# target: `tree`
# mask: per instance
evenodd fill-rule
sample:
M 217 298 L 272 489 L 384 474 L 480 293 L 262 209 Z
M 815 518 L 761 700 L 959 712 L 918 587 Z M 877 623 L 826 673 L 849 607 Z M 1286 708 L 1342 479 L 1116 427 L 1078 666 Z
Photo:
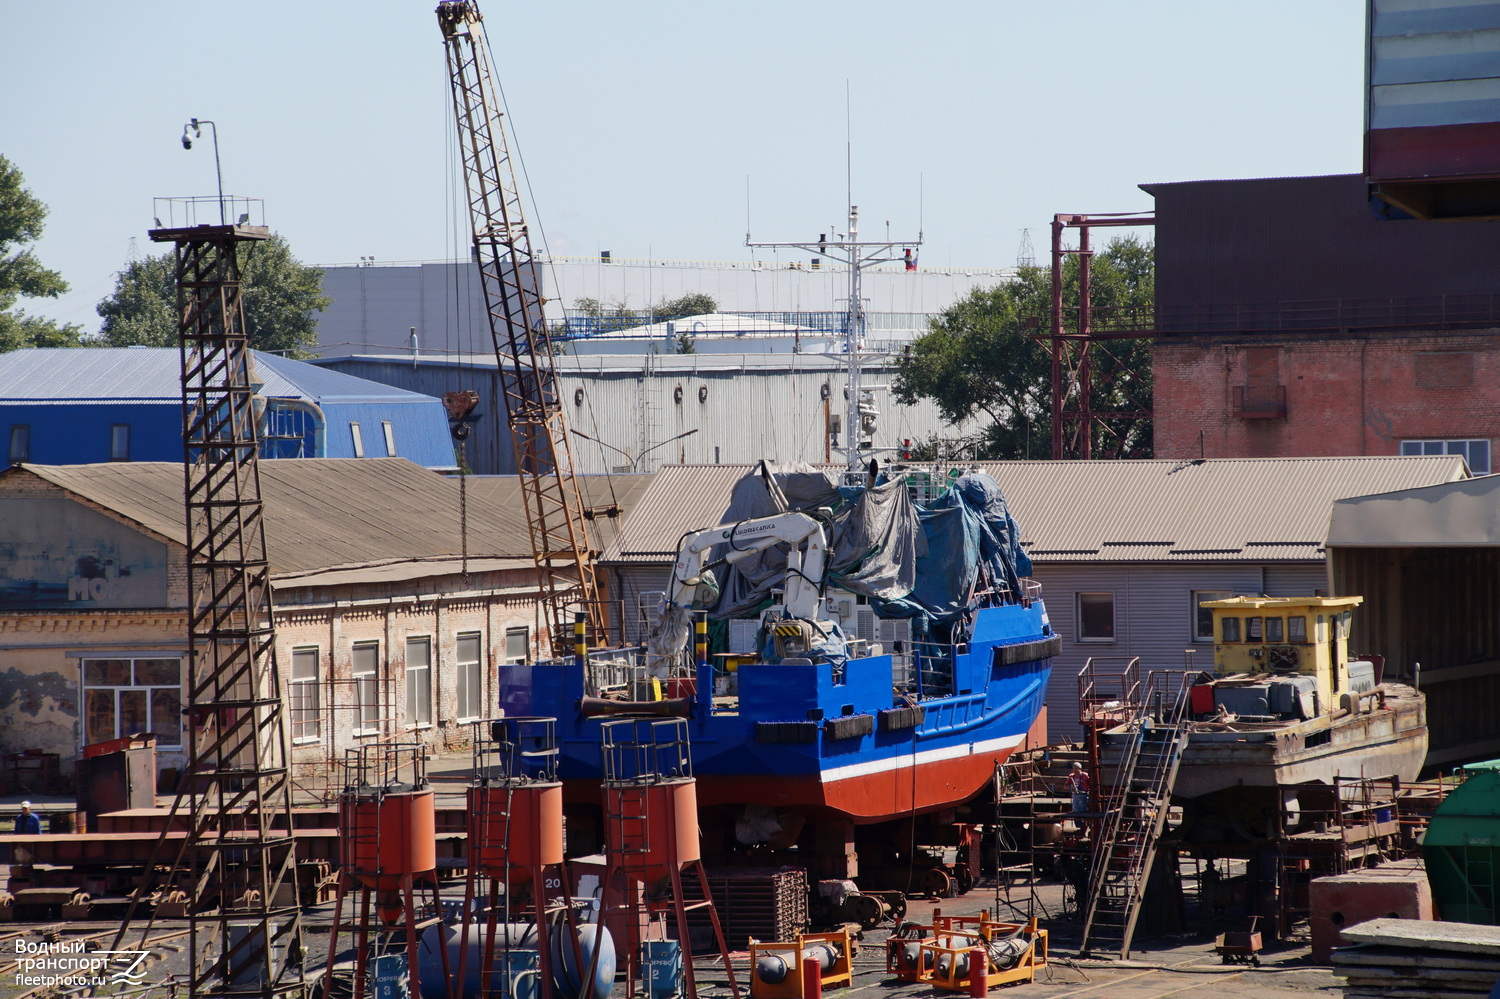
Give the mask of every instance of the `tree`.
M 43 268 L 26 245 L 40 238 L 48 208 L 25 188 L 23 174 L 6 158 L 0 155 L 0 352 L 29 346 L 42 347 L 77 346 L 83 329 L 73 324 L 62 325 L 44 318 L 26 315 L 16 306 L 19 299 L 25 297 L 56 298 L 67 290 L 67 284 L 57 272 Z
M 307 357 L 317 341 L 315 316 L 332 302 L 322 291 L 322 270 L 296 261 L 284 237 L 274 233 L 268 240 L 239 244 L 242 294 L 247 338 L 251 348 L 297 357 Z M 173 250 L 159 256 L 135 260 L 117 274 L 114 292 L 98 304 L 97 311 L 103 319 L 98 340 L 109 346 L 175 346 L 178 341 L 178 317 Z
M 915 452 L 918 457 L 950 457 L 959 453 L 992 459 L 1042 458 L 1051 456 L 1051 373 L 1049 344 L 1036 335 L 1046 331 L 1051 307 L 1050 269 L 1023 265 L 1011 283 L 975 291 L 936 316 L 928 333 L 914 341 L 898 360 L 893 394 L 905 405 L 923 398 L 933 400 L 944 420 L 954 425 L 979 417 L 987 421 L 974 436 L 961 441 L 927 442 Z M 1140 311 L 1151 307 L 1154 297 L 1153 244 L 1127 237 L 1115 240 L 1093 257 L 1091 272 L 1093 330 L 1129 329 Z M 1145 340 L 1122 339 L 1095 344 L 1091 350 L 1093 377 L 1092 408 L 1102 413 L 1150 406 L 1149 347 Z M 1098 453 L 1147 458 L 1151 452 L 1149 420 L 1109 420 L 1110 432 L 1094 431 Z M 1070 323 L 1077 314 L 1078 265 L 1076 256 L 1068 256 L 1064 270 L 1064 312 Z M 1040 327 L 1027 325 L 1029 319 L 1040 319 Z
M 690 293 L 675 299 L 664 299 L 648 309 L 654 321 L 666 321 L 690 316 L 714 313 L 718 311 L 718 302 L 712 297 L 703 293 Z

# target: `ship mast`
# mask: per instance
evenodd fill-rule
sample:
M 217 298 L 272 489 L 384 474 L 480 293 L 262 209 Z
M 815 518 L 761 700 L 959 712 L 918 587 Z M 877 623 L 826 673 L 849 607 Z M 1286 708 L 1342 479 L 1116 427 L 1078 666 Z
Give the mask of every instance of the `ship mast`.
M 753 242 L 747 232 L 746 245 L 753 248 L 798 249 L 841 262 L 847 267 L 849 280 L 848 307 L 845 315 L 844 342 L 847 376 L 847 405 L 841 445 L 835 448 L 845 457 L 846 469 L 852 473 L 859 472 L 867 455 L 892 449 L 874 447 L 873 433 L 876 410 L 862 382 L 861 357 L 865 338 L 866 320 L 861 286 L 862 270 L 868 266 L 909 259 L 912 249 L 922 244 L 922 234 L 914 241 L 901 242 L 888 239 L 863 242 L 858 239 L 858 206 L 849 205 L 848 233 L 835 233 L 833 243 L 822 233 L 816 242 Z M 897 255 L 897 246 L 904 248 L 902 253 Z

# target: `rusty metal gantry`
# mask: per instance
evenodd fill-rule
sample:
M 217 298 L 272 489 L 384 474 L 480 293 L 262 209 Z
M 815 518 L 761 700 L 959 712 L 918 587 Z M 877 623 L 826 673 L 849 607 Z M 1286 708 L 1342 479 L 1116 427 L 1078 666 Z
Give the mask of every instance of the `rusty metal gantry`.
M 1095 410 L 1093 398 L 1095 379 L 1092 354 L 1096 344 L 1112 341 L 1150 338 L 1153 324 L 1127 321 L 1108 331 L 1095 330 L 1090 295 L 1091 261 L 1090 229 L 1094 227 L 1126 227 L 1155 225 L 1152 213 L 1084 214 L 1058 213 L 1052 223 L 1052 249 L 1050 331 L 1052 424 L 1052 459 L 1093 459 L 1095 428 L 1114 435 L 1113 420 L 1151 420 L 1151 409 L 1131 399 L 1134 408 Z M 1077 321 L 1074 331 L 1066 331 L 1063 287 L 1064 259 L 1069 253 L 1079 256 L 1079 275 Z M 1064 248 L 1063 235 L 1067 228 L 1079 229 L 1079 246 L 1075 249 Z
M 259 445 L 236 247 L 270 237 L 265 226 L 230 224 L 153 229 L 150 239 L 175 244 L 184 425 L 187 534 L 190 760 L 172 814 L 189 813 L 188 832 L 173 866 L 190 878 L 190 997 L 298 999 L 306 994 L 284 711 L 274 653 L 272 608 L 257 457 Z
M 472 0 L 447 0 L 435 8 L 445 45 L 459 146 L 473 229 L 473 239 L 498 366 L 499 387 L 514 447 L 551 641 L 558 656 L 569 654 L 572 638 L 570 625 L 574 611 L 584 610 L 595 635 L 608 634 L 607 609 L 599 597 L 594 563 L 582 521 L 592 513 L 584 508 L 574 470 L 563 410 L 559 404 L 552 348 L 543 312 L 540 280 L 521 201 L 480 12 Z

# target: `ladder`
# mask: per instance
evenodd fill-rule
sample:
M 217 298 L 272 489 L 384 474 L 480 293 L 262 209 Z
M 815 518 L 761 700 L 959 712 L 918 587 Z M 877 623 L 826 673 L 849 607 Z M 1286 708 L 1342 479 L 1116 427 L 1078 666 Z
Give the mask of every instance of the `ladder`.
M 1161 692 L 1140 705 L 1127 729 L 1131 737 L 1122 752 L 1113 789 L 1096 840 L 1090 874 L 1089 895 L 1080 955 L 1109 951 L 1127 960 L 1146 885 L 1169 810 L 1171 796 L 1188 733 L 1186 723 L 1187 687 L 1193 674 L 1171 675 L 1176 690 L 1169 684 L 1147 683 Z

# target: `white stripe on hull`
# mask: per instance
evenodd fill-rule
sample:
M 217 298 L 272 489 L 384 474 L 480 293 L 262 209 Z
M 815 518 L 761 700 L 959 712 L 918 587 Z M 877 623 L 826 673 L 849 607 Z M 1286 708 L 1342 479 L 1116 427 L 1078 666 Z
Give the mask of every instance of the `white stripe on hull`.
M 973 743 L 965 743 L 877 760 L 828 769 L 821 772 L 820 779 L 824 785 L 848 779 L 967 756 L 982 754 L 1015 747 L 1023 740 L 1024 733 Z

